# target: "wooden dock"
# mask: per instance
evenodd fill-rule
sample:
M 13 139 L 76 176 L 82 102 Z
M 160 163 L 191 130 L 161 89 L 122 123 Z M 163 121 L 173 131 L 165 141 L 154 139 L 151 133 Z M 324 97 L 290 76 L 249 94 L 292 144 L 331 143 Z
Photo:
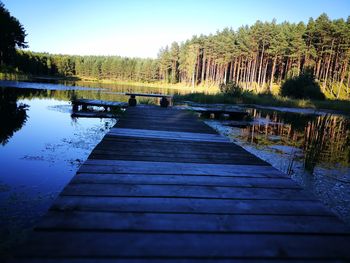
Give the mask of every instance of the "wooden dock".
M 106 112 L 108 109 L 117 108 L 126 108 L 128 107 L 128 103 L 123 102 L 109 101 L 101 100 L 81 99 L 74 99 L 71 101 L 74 112 L 75 111 L 77 111 L 81 105 L 82 110 L 84 110 L 86 111 L 89 106 L 96 107 L 103 107 L 105 110 Z
M 190 107 L 190 109 L 200 114 L 201 117 L 208 118 L 212 115 L 216 118 L 218 119 L 222 117 L 224 115 L 228 115 L 229 119 L 236 120 L 242 120 L 248 116 L 250 114 L 244 110 L 232 109 L 214 108 L 194 107 Z
M 23 249 L 16 254 L 19 262 L 229 262 L 266 262 L 305 261 L 320 262 L 324 260 L 339 262 L 350 262 L 350 231 L 344 224 L 309 193 L 300 188 L 296 183 L 274 168 L 218 134 L 189 112 L 173 109 L 147 106 L 143 107 L 128 108 L 125 115 L 95 148 L 69 184 L 64 189 L 36 229 Z

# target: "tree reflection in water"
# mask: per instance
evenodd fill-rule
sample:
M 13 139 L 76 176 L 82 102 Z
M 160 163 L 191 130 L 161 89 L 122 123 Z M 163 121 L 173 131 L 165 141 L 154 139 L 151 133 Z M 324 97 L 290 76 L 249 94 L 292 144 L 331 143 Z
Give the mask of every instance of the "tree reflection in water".
M 27 112 L 26 112 L 29 106 L 25 104 L 19 103 L 17 102 L 18 98 L 18 92 L 5 92 L 4 88 L 0 88 L 0 121 L 1 125 L 0 134 L 0 144 L 5 145 L 14 134 L 16 131 L 20 130 L 25 123 L 28 117 Z
M 340 167 L 350 167 L 350 119 L 341 116 L 328 114 L 323 116 L 271 111 L 252 109 L 251 114 L 257 122 L 252 125 L 242 129 L 241 138 L 247 142 L 259 145 L 277 145 L 290 146 L 303 151 L 303 161 L 305 170 L 312 173 L 317 165 L 321 167 L 329 168 Z

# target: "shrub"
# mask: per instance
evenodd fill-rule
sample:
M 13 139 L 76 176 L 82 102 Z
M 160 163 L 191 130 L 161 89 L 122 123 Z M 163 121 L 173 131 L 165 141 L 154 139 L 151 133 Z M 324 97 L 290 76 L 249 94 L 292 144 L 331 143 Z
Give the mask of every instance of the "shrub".
M 235 82 L 229 82 L 226 84 L 221 83 L 219 87 L 221 92 L 227 94 L 234 96 L 241 96 L 243 91 L 241 87 Z
M 285 81 L 281 88 L 281 95 L 298 99 L 309 99 L 324 100 L 326 96 L 322 93 L 319 85 L 315 80 L 312 74 L 308 72 L 306 72 L 296 77 L 291 78 Z

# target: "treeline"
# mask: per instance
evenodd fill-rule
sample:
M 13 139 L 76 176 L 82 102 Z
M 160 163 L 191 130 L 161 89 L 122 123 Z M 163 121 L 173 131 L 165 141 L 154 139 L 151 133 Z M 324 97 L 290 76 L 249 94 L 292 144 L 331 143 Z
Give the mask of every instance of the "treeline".
M 331 20 L 326 14 L 322 14 L 315 20 L 311 18 L 307 24 L 283 22 L 283 23 L 257 21 L 254 25 L 241 27 L 236 30 L 227 28 L 212 35 L 204 36 L 195 36 L 191 39 L 181 43 L 172 43 L 170 47 L 161 48 L 157 59 L 128 58 L 116 56 L 77 56 L 55 55 L 19 51 L 14 63 L 17 68 L 25 73 L 55 75 L 88 77 L 102 79 L 110 79 L 140 81 L 146 82 L 161 81 L 168 83 L 183 83 L 194 86 L 199 85 L 209 86 L 234 81 L 245 89 L 254 90 L 258 92 L 272 90 L 274 84 L 279 85 L 288 78 L 297 76 L 306 69 L 312 72 L 321 85 L 322 91 L 328 95 L 336 98 L 349 96 L 350 68 L 349 62 L 350 56 L 350 18 Z
M 173 43 L 170 48 L 166 47 L 160 51 L 159 58 L 160 75 L 163 80 L 174 83 L 179 82 L 185 82 L 192 85 L 225 83 L 232 80 L 245 88 L 260 91 L 271 90 L 273 83 L 281 84 L 286 78 L 297 76 L 306 69 L 311 70 L 322 85 L 322 91 L 331 93 L 334 97 L 338 97 L 342 91 L 349 95 L 350 71 L 349 67 L 350 49 L 350 17 L 345 21 L 344 19 L 330 20 L 326 14 L 322 14 L 316 20 L 310 19 L 306 25 L 301 22 L 297 24 L 286 22 L 279 24 L 275 21 L 269 22 L 264 22 L 257 21 L 253 26 L 242 26 L 237 31 L 228 28 L 218 32 L 214 35 L 194 37 L 180 45 Z
M 129 58 L 117 56 L 81 56 L 59 55 L 54 55 L 46 53 L 37 53 L 19 50 L 14 60 L 14 64 L 19 71 L 35 75 L 47 75 L 70 76 L 75 76 L 99 79 L 108 79 L 127 80 L 147 82 L 151 82 L 159 80 L 158 60 L 153 59 Z

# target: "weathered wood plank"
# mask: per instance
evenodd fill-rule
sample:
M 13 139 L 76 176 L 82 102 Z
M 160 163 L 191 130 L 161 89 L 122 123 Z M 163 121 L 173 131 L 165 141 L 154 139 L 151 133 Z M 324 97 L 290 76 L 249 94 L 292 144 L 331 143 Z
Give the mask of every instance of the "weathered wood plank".
M 200 128 L 195 125 L 189 126 L 173 125 L 165 124 L 161 122 L 157 123 L 144 123 L 141 125 L 139 121 L 133 121 L 135 122 L 130 122 L 127 124 L 123 124 L 121 121 L 118 125 L 118 127 L 123 128 L 123 127 L 127 128 L 131 128 L 135 129 L 140 128 L 154 130 L 172 131 L 187 132 L 191 132 L 206 133 L 208 129 L 198 129 Z
M 90 112 L 74 111 L 71 115 L 72 117 L 83 118 L 117 118 L 118 116 L 116 114 L 108 112 Z
M 195 151 L 198 153 L 211 153 L 216 150 L 220 148 L 220 153 L 226 154 L 231 153 L 248 155 L 253 156 L 239 146 L 224 143 L 198 142 L 192 141 L 190 142 L 186 141 L 166 140 L 151 138 L 144 138 L 126 137 L 118 137 L 110 136 L 107 134 L 102 142 L 97 147 L 107 147 L 105 148 L 112 151 L 126 146 L 136 144 L 141 149 L 145 148 L 151 151 L 161 150 L 165 151 L 167 150 L 171 152 L 171 148 L 173 153 L 182 152 Z M 135 150 L 137 150 L 135 146 Z
M 285 177 L 255 177 L 253 174 L 251 177 L 245 176 L 214 176 L 178 175 L 139 174 L 98 174 L 80 173 L 73 177 L 71 183 L 88 183 L 121 184 L 138 184 L 181 185 L 211 186 L 233 187 L 255 187 L 289 189 L 301 189 L 301 187 L 295 182 Z
M 301 189 L 252 188 L 246 187 L 231 187 L 209 186 L 168 185 L 129 185 L 107 184 L 68 184 L 62 192 L 61 195 L 75 196 L 106 196 L 121 197 L 125 196 L 132 197 L 166 197 L 170 198 L 174 197 L 191 198 L 225 199 L 248 199 L 271 200 L 314 200 L 315 197 Z
M 99 106 L 104 107 L 102 106 L 115 107 L 120 107 L 124 108 L 128 107 L 128 104 L 124 102 L 109 101 L 101 100 L 83 99 L 75 99 L 71 102 L 74 104 L 84 105 Z
M 153 97 L 162 98 L 162 97 L 173 98 L 173 95 L 161 94 L 145 93 L 132 93 L 128 92 L 130 93 L 125 93 L 125 95 L 130 96 L 132 95 L 137 96 L 149 97 Z
M 193 156 L 213 158 L 230 157 L 241 157 L 248 158 L 257 162 L 268 164 L 260 159 L 244 151 L 240 148 L 230 147 L 221 147 L 221 145 L 217 145 L 210 143 L 205 144 L 189 142 L 185 145 L 182 141 L 154 140 L 148 141 L 148 139 L 140 140 L 140 139 L 133 141 L 128 137 L 125 141 L 117 140 L 109 140 L 108 137 L 96 147 L 93 153 L 106 154 L 137 154 L 137 153 L 145 155 L 154 154 L 163 154 L 163 157 L 170 156 L 179 156 L 188 155 L 184 157 L 185 160 Z M 221 152 L 216 153 L 218 148 Z
M 227 200 L 223 199 L 179 198 L 139 197 L 108 197 L 70 196 L 61 196 L 53 203 L 52 210 L 69 211 L 75 210 L 84 211 L 134 212 L 177 213 L 195 213 L 218 214 L 249 214 L 290 215 L 307 215 L 328 216 L 333 214 L 326 209 L 319 201 L 275 200 Z
M 130 137 L 149 138 L 169 139 L 172 140 L 190 141 L 209 142 L 223 142 L 230 143 L 229 141 L 221 138 L 211 138 L 209 137 L 205 139 L 198 138 L 192 137 L 193 138 L 188 137 L 184 137 L 168 136 L 160 136 L 162 135 L 157 136 L 150 134 L 146 134 L 146 133 L 141 135 L 133 134 L 127 134 L 113 133 L 111 132 L 107 135 L 111 136 L 115 136 L 124 137 L 122 136 Z
M 22 252 L 22 256 L 32 256 L 39 255 L 43 257 L 47 256 L 66 257 L 149 257 L 175 258 L 179 257 L 200 258 L 266 258 L 307 258 L 350 259 L 349 238 L 335 235 L 303 235 L 253 234 L 232 234 L 226 233 L 222 234 L 206 233 L 153 233 L 145 232 L 141 233 L 129 232 L 118 233 L 112 232 L 57 232 L 37 232 L 27 244 L 27 251 Z
M 160 174 L 202 175 L 215 175 L 219 176 L 221 175 L 225 176 L 244 175 L 252 175 L 264 177 L 275 177 L 286 176 L 270 166 L 257 165 L 238 165 L 216 164 L 207 164 L 185 163 L 155 162 L 134 161 L 112 160 L 101 160 L 89 159 L 79 168 L 78 173 L 119 173 Z
M 184 160 L 194 158 L 200 158 L 217 159 L 226 159 L 234 161 L 236 157 L 237 158 L 243 158 L 251 160 L 257 163 L 262 163 L 268 166 L 268 164 L 255 157 L 245 153 L 233 153 L 235 152 L 220 153 L 215 156 L 215 152 L 207 152 L 198 150 L 190 149 L 183 149 L 175 152 L 171 152 L 166 145 L 162 144 L 147 152 L 147 147 L 134 145 L 133 144 L 129 145 L 129 148 L 123 148 L 122 146 L 115 148 L 110 148 L 109 146 L 100 144 L 95 149 L 91 154 L 110 155 L 118 155 L 135 156 L 139 155 L 144 156 L 146 155 L 160 157 L 182 157 Z
M 130 155 L 135 156 L 139 155 L 143 156 L 149 154 L 150 156 L 161 157 L 181 157 L 185 159 L 185 157 L 190 158 L 194 158 L 194 157 L 206 159 L 207 157 L 208 159 L 213 158 L 222 159 L 222 158 L 235 160 L 233 158 L 244 158 L 254 160 L 259 160 L 259 159 L 251 155 L 243 153 L 220 153 L 206 152 L 186 150 L 172 152 L 171 149 L 166 149 L 159 147 L 148 151 L 142 147 L 140 148 L 136 146 L 134 148 L 120 149 L 116 149 L 99 146 L 94 149 L 93 152 L 94 154 L 107 155 L 126 155 L 126 156 Z
M 78 211 L 73 211 L 68 213 L 57 211 L 50 211 L 37 226 L 37 229 L 44 230 L 80 230 L 129 231 L 197 232 L 250 233 L 309 233 L 350 235 L 350 229 L 336 217 L 319 216 L 259 215 L 238 215 L 192 214 L 142 213 L 90 212 Z
M 117 128 L 112 128 L 108 133 L 108 135 L 113 136 L 141 137 L 142 138 L 158 138 L 162 139 L 183 140 L 208 142 L 214 142 L 231 143 L 228 139 L 221 136 L 217 134 L 193 133 L 187 132 L 181 132 L 163 131 L 151 130 L 139 129 Z
M 143 161 L 148 161 L 169 162 L 176 163 L 180 162 L 189 163 L 193 163 L 216 164 L 232 164 L 243 165 L 247 164 L 252 165 L 266 165 L 266 163 L 262 162 L 259 159 L 247 157 L 249 158 L 240 157 L 242 158 L 217 158 L 213 157 L 209 158 L 203 158 L 180 156 L 181 157 L 163 156 L 155 156 L 151 154 L 149 155 L 132 154 L 128 155 L 120 154 L 97 154 L 93 152 L 88 158 L 94 159 L 109 160 L 125 160 L 136 161 L 134 160 Z
M 30 258 L 22 259 L 18 262 L 31 263 L 35 263 L 39 262 L 44 263 L 100 263 L 152 263 L 156 262 L 183 263 L 214 263 L 241 263 L 242 261 L 245 263 L 271 263 L 271 259 L 246 259 L 248 258 L 240 259 L 222 259 L 220 258 L 212 259 L 200 258 L 202 259 L 190 258 L 160 258 L 156 257 L 140 258 L 128 258 L 112 257 L 108 258 L 104 257 L 91 257 L 87 258 L 83 257 L 79 258 L 65 257 L 57 258 L 47 257 L 43 258 L 35 257 Z M 307 258 L 307 262 L 323 263 L 324 262 L 339 262 L 339 260 L 333 260 L 325 259 L 327 260 L 317 259 L 315 260 Z M 289 257 L 288 262 L 299 263 L 304 263 L 306 259 L 290 259 Z M 286 260 L 273 259 L 273 263 L 285 263 Z M 12 261 L 8 262 L 11 263 Z

